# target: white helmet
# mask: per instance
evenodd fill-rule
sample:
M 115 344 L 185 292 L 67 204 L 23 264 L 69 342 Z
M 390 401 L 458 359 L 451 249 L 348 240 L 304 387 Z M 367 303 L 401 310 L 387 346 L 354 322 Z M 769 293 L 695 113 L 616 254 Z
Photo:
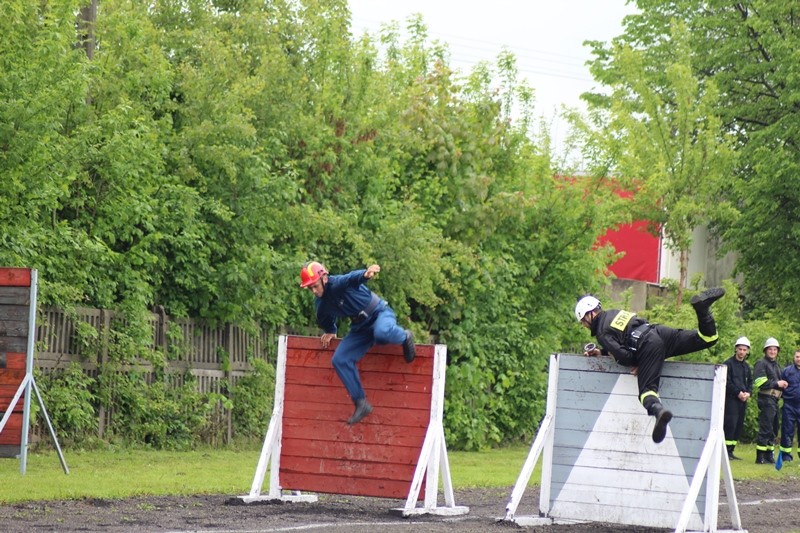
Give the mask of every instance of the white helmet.
M 776 338 L 772 337 L 770 337 L 766 339 L 762 350 L 766 350 L 766 348 L 773 346 L 779 349 L 780 351 L 780 347 L 779 343 Z
M 588 295 L 581 298 L 577 303 L 575 307 L 575 315 L 579 323 L 589 311 L 590 312 L 600 307 L 600 302 L 595 296 Z
M 749 340 L 746 336 L 742 336 L 736 340 L 734 347 L 741 345 L 751 348 L 751 344 Z

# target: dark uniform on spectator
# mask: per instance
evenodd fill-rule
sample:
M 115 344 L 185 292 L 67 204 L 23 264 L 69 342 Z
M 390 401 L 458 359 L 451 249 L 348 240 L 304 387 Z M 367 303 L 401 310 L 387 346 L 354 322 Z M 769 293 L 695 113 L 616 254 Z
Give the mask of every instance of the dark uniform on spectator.
M 746 361 L 751 345 L 748 337 L 740 337 L 735 344 L 735 354 L 723 363 L 727 368 L 727 379 L 724 418 L 724 431 L 727 451 L 729 458 L 735 460 L 740 459 L 733 453 L 741 434 L 744 424 L 747 403 L 751 395 L 753 383 L 753 375 L 752 370 Z
M 780 379 L 781 370 L 777 361 L 780 345 L 775 337 L 770 337 L 765 342 L 763 350 L 765 356 L 754 364 L 754 390 L 758 390 L 757 401 L 759 412 L 759 427 L 756 442 L 756 464 L 775 463 L 774 452 L 775 440 L 778 434 L 780 425 L 779 400 L 787 383 Z

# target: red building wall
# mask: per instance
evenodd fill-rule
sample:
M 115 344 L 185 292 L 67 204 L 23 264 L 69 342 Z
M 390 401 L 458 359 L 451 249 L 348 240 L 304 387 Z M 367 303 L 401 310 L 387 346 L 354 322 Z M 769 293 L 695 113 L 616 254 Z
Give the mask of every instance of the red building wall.
M 611 244 L 619 252 L 623 252 L 624 256 L 613 264 L 609 269 L 619 278 L 636 280 L 655 283 L 659 283 L 660 247 L 660 239 L 647 232 L 645 222 L 640 221 L 621 226 L 618 230 L 608 232 L 598 240 L 599 245 Z

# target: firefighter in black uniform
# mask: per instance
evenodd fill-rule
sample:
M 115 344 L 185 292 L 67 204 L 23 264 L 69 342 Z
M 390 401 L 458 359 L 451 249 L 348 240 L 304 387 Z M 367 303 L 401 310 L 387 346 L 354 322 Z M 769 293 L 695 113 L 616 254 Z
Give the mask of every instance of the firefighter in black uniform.
M 775 463 L 774 450 L 775 440 L 778 434 L 780 423 L 779 400 L 788 383 L 780 379 L 781 369 L 777 361 L 780 345 L 775 337 L 770 337 L 765 342 L 763 350 L 765 356 L 755 363 L 753 388 L 758 391 L 757 400 L 759 411 L 759 428 L 756 440 L 756 464 Z
M 581 298 L 575 308 L 575 315 L 579 322 L 590 330 L 601 346 L 585 353 L 589 356 L 606 355 L 611 354 L 620 365 L 633 367 L 632 373 L 637 376 L 640 402 L 650 415 L 657 419 L 652 434 L 653 442 L 660 443 L 665 438 L 672 413 L 662 405 L 658 395 L 661 373 L 665 359 L 698 351 L 717 343 L 718 335 L 715 322 L 710 310 L 711 304 L 726 294 L 723 288 L 712 288 L 694 296 L 690 301 L 698 317 L 698 330 L 680 330 L 657 324 L 650 324 L 630 311 L 616 310 L 602 310 L 598 299 L 590 295 Z
M 748 337 L 741 337 L 735 341 L 735 353 L 723 363 L 727 368 L 727 378 L 724 417 L 724 432 L 727 451 L 729 459 L 737 460 L 740 458 L 734 455 L 734 450 L 743 429 L 747 403 L 751 395 L 753 380 L 752 370 L 746 361 L 751 345 Z

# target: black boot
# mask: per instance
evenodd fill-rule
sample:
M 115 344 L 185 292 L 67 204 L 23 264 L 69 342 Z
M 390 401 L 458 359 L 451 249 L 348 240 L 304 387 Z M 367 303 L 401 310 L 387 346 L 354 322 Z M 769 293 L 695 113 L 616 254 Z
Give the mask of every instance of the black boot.
M 410 363 L 415 359 L 416 353 L 413 334 L 410 330 L 405 330 L 405 339 L 403 343 L 403 349 L 405 361 L 408 363 Z
M 364 398 L 357 401 L 354 413 L 347 421 L 348 424 L 352 425 L 357 423 L 372 412 L 373 408 L 371 404 Z
M 765 454 L 766 452 L 759 450 L 757 450 L 757 454 L 755 462 L 757 464 L 766 464 Z
M 783 462 L 792 461 L 793 459 L 792 453 L 788 452 L 781 451 L 782 459 Z
M 730 460 L 739 460 L 740 458 L 734 455 L 734 450 L 735 446 L 733 445 L 729 445 L 728 444 L 727 449 L 728 456 Z
M 775 463 L 774 454 L 772 450 L 769 450 L 764 452 L 764 456 L 765 460 L 766 463 L 773 464 Z
M 710 306 L 717 300 L 724 296 L 725 292 L 724 288 L 712 288 L 692 297 L 690 302 L 696 313 L 698 320 L 698 330 L 703 337 L 715 337 L 717 333 L 716 325 L 713 316 L 710 311 Z
M 659 443 L 663 441 L 666 435 L 668 425 L 673 416 L 671 412 L 663 407 L 659 400 L 650 404 L 648 408 L 648 413 L 652 416 L 654 416 L 656 420 L 652 435 L 652 438 L 655 443 Z

